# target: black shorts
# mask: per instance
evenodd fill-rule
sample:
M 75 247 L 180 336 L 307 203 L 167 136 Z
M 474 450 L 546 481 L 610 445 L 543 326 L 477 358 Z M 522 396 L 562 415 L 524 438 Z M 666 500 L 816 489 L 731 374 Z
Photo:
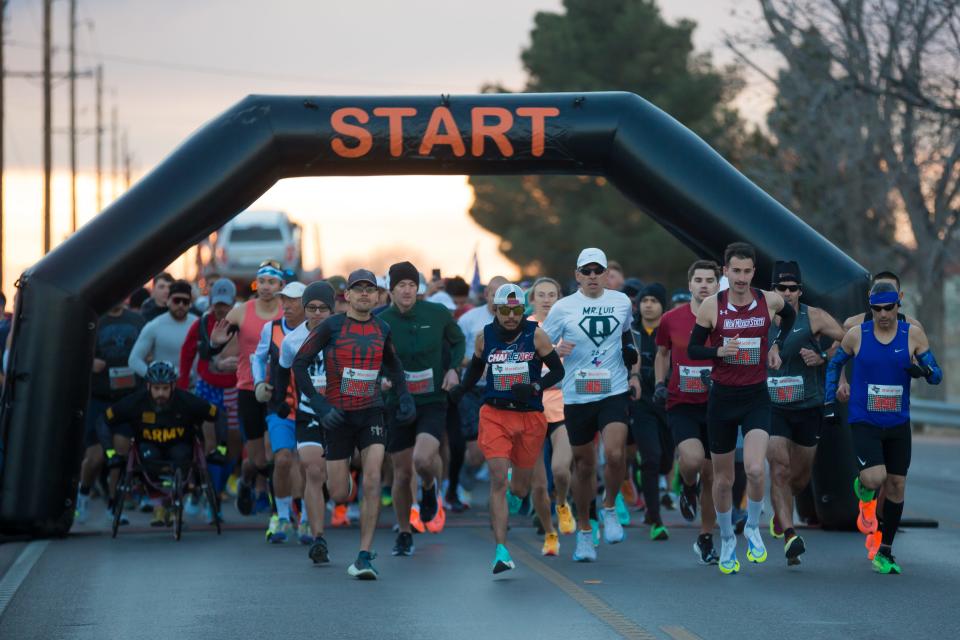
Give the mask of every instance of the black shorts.
M 85 449 L 99 444 L 105 449 L 112 448 L 111 433 L 110 429 L 103 418 L 107 408 L 113 404 L 110 401 L 101 399 L 95 397 L 91 397 L 88 402 L 85 418 L 84 440 L 83 443 Z M 130 425 L 126 425 L 128 429 Z
M 148 441 L 140 441 L 138 445 L 141 461 L 149 474 L 157 474 L 167 467 L 178 467 L 185 471 L 189 469 L 193 461 L 193 455 L 194 445 L 192 441 L 180 441 L 168 442 L 161 444 Z
M 808 447 L 815 447 L 819 442 L 823 418 L 823 407 L 816 407 L 794 410 L 789 410 L 775 405 L 771 408 L 770 429 L 770 435 L 782 437 L 790 440 L 799 446 Z
M 859 422 L 850 424 L 852 438 L 859 469 L 863 470 L 878 465 L 885 465 L 887 474 L 906 476 L 911 460 L 912 438 L 910 422 L 893 427 L 882 428 L 866 423 Z
M 730 453 L 736 449 L 738 427 L 742 428 L 745 437 L 750 430 L 761 429 L 769 434 L 771 404 L 766 382 L 760 384 L 737 387 L 713 383 L 709 394 L 707 406 L 707 421 L 711 452 L 715 454 Z
M 416 405 L 417 417 L 413 423 L 406 426 L 399 426 L 392 417 L 388 421 L 388 430 L 387 451 L 392 454 L 414 447 L 418 435 L 425 433 L 432 436 L 442 443 L 447 421 L 447 407 L 445 403 L 432 403 L 423 405 Z
M 558 421 L 554 422 L 548 422 L 547 427 L 547 432 L 545 440 L 550 441 L 554 433 L 561 427 L 565 426 L 565 421 Z
M 705 459 L 711 458 L 707 422 L 707 403 L 699 404 L 678 404 L 667 410 L 667 420 L 674 438 L 674 442 L 678 445 L 689 439 L 695 439 L 700 441 L 704 450 Z
M 267 405 L 257 401 L 254 391 L 242 390 L 238 390 L 238 413 L 244 435 L 246 441 L 254 440 L 263 438 L 266 431 L 266 423 Z
M 318 445 L 325 448 L 325 430 L 316 420 L 314 415 L 297 411 L 296 421 L 295 434 L 298 449 L 307 446 L 311 446 Z
M 618 423 L 629 424 L 629 397 L 627 393 L 610 396 L 593 402 L 578 404 L 564 404 L 564 411 L 565 422 L 571 446 L 582 446 L 592 442 L 596 434 L 602 432 L 605 427 L 612 423 Z
M 386 441 L 386 432 L 384 416 L 384 411 L 382 406 L 354 411 L 346 411 L 347 424 L 334 430 L 326 432 L 324 436 L 327 443 L 326 457 L 328 461 L 349 459 L 353 454 L 355 449 L 362 451 L 372 445 L 379 444 L 383 445 Z

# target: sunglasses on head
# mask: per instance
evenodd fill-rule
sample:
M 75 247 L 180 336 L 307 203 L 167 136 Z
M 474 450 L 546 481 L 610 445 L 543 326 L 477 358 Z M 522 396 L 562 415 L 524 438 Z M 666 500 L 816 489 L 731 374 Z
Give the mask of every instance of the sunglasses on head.
M 586 266 L 578 269 L 578 272 L 582 275 L 586 276 L 599 275 L 603 274 L 606 270 L 606 268 L 601 266 L 589 267 L 591 266 Z
M 800 285 L 784 285 L 778 284 L 774 286 L 777 291 L 784 292 L 788 291 L 791 292 L 796 292 L 800 290 Z
M 281 271 L 281 265 L 278 261 L 274 260 L 268 260 L 261 262 L 258 268 L 270 267 Z
M 499 305 L 497 311 L 503 315 L 509 315 L 522 316 L 524 312 L 524 305 Z
M 892 311 L 897 305 L 894 303 L 884 305 L 870 305 L 871 310 L 875 312 L 886 311 Z
M 187 297 L 182 297 L 176 296 L 178 297 L 171 297 L 168 302 L 169 305 L 183 305 L 185 306 L 191 304 L 191 299 Z

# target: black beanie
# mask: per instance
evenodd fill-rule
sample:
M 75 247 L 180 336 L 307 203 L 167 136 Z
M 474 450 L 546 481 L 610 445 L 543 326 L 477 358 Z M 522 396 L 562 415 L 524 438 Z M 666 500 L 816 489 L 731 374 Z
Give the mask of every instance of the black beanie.
M 393 264 L 389 269 L 388 275 L 389 279 L 389 290 L 392 291 L 397 284 L 404 280 L 410 280 L 419 286 L 420 280 L 420 274 L 416 267 L 408 261 Z
M 792 281 L 798 284 L 802 284 L 799 264 L 795 261 L 776 261 L 773 271 L 772 285 L 775 285 L 785 281 Z
M 317 281 L 307 285 L 302 296 L 302 302 L 305 307 L 312 301 L 320 301 L 327 305 L 331 312 L 335 309 L 335 293 L 333 287 L 325 281 Z
M 656 282 L 647 285 L 642 289 L 637 297 L 637 300 L 642 302 L 643 298 L 649 296 L 655 297 L 660 303 L 663 310 L 667 309 L 666 300 L 666 288 L 661 284 Z

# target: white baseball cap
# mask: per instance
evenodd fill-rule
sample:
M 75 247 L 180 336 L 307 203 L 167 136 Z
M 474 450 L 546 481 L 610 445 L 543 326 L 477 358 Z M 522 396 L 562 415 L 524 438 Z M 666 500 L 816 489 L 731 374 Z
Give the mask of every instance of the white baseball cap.
M 578 269 L 588 264 L 595 263 L 606 269 L 608 265 L 606 256 L 604 252 L 597 248 L 587 248 L 582 250 L 577 260 L 577 267 Z
M 288 283 L 280 292 L 279 295 L 290 298 L 301 299 L 305 291 L 306 287 L 303 283 L 296 281 Z
M 511 304 L 510 295 L 513 294 L 516 299 L 515 304 L 524 304 L 525 300 L 525 295 L 523 289 L 516 285 L 511 283 L 507 283 L 500 286 L 496 291 L 494 297 L 494 305 L 507 305 Z

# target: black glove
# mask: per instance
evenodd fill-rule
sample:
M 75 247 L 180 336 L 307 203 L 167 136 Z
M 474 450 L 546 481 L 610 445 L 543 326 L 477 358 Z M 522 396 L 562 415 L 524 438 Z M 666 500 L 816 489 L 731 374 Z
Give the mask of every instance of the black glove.
M 933 370 L 929 367 L 924 365 L 919 365 L 914 363 L 904 370 L 913 378 L 926 378 L 933 374 Z
M 511 390 L 514 398 L 519 404 L 526 405 L 534 396 L 538 395 L 540 390 L 538 385 L 527 383 L 517 383 L 512 385 Z
M 321 417 L 319 419 L 321 426 L 328 431 L 334 431 L 346 425 L 347 423 L 347 419 L 345 414 L 342 410 L 330 406 L 326 413 Z
M 459 404 L 466 392 L 466 391 L 462 384 L 457 384 L 448 391 L 448 397 L 450 402 L 455 405 Z
M 415 402 L 413 396 L 409 393 L 404 393 L 399 396 L 397 408 L 395 414 L 395 420 L 399 426 L 406 426 L 412 424 L 416 419 L 417 415 Z
M 823 405 L 823 418 L 832 420 L 836 418 L 836 402 L 830 402 Z
M 206 455 L 206 461 L 208 465 L 224 465 L 227 463 L 227 459 L 225 455 L 219 449 L 215 449 Z
M 712 383 L 711 372 L 705 369 L 700 372 L 700 378 L 702 383 L 707 390 L 710 390 L 712 387 Z
M 654 404 L 661 407 L 665 407 L 668 396 L 668 388 L 664 382 L 660 382 L 656 384 L 653 396 L 653 400 Z

